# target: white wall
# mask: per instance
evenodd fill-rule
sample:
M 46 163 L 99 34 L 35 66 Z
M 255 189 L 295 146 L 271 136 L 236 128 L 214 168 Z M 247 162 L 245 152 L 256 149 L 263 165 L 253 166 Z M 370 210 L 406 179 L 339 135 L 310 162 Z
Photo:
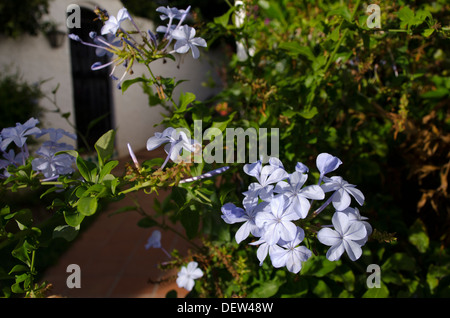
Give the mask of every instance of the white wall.
M 58 105 L 63 112 L 72 112 L 71 121 L 74 122 L 74 116 L 69 40 L 68 37 L 60 48 L 51 48 L 45 36 L 41 34 L 37 37 L 25 36 L 18 39 L 0 37 L 0 70 L 3 71 L 2 66 L 7 65 L 12 72 L 19 70 L 25 80 L 31 83 L 43 80 L 51 79 L 42 85 L 42 89 L 49 93 L 59 84 L 60 85 L 57 95 Z M 132 85 L 124 94 L 112 84 L 113 96 L 114 128 L 117 128 L 116 145 L 119 156 L 124 156 L 128 154 L 126 145 L 129 141 L 135 150 L 144 149 L 147 139 L 157 131 L 162 131 L 163 127 L 153 127 L 161 122 L 163 108 L 159 106 L 153 107 L 148 107 L 148 96 L 143 93 L 139 84 Z M 167 60 L 167 64 L 157 61 L 151 64 L 153 73 L 162 76 L 189 80 L 180 85 L 175 94 L 177 97 L 180 91 L 191 92 L 197 95 L 197 99 L 203 100 L 211 95 L 213 91 L 202 86 L 202 82 L 206 81 L 209 75 L 215 75 L 214 69 L 211 65 L 213 55 L 201 50 L 201 58 L 195 61 L 190 53 L 186 54 L 184 60 L 179 69 L 177 67 L 178 62 Z M 59 25 L 59 29 L 66 31 L 66 15 L 67 8 L 71 3 L 93 9 L 96 5 L 108 11 L 110 15 L 116 15 L 119 9 L 123 7 L 122 3 L 117 0 L 98 0 L 94 2 L 71 0 L 52 0 L 50 4 L 50 16 L 43 19 L 51 19 Z M 61 128 L 73 132 L 73 130 L 60 115 L 46 111 L 42 121 L 44 127 Z M 154 32 L 157 26 L 145 19 L 135 18 L 136 22 L 141 30 L 150 30 Z M 134 65 L 133 70 L 136 77 L 144 73 L 146 69 L 141 65 Z M 49 110 L 55 109 L 50 102 L 42 100 L 40 105 Z M 128 75 L 127 79 L 134 78 Z M 64 141 L 71 143 L 70 139 Z

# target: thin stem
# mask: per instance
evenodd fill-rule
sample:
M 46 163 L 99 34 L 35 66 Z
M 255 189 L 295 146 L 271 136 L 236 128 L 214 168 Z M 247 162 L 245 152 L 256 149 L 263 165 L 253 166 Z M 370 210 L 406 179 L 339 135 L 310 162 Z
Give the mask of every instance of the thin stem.
M 323 70 L 323 74 L 325 75 L 331 65 L 332 61 L 333 61 L 335 56 L 343 41 L 346 37 L 349 29 L 346 29 L 335 46 L 334 49 L 329 57 L 324 69 Z M 353 20 L 359 6 L 362 0 L 358 0 L 353 10 L 350 20 Z M 323 78 L 324 77 L 321 77 L 318 84 L 312 87 L 312 92 L 314 96 L 314 92 L 315 94 L 316 89 L 320 84 Z M 309 100 L 308 106 L 310 106 L 313 101 L 314 97 L 311 97 L 313 98 Z M 343 20 L 338 27 L 339 31 L 342 26 L 344 22 L 344 20 Z
M 168 230 L 172 232 L 180 237 L 190 244 L 195 248 L 198 250 L 201 250 L 201 247 L 194 243 L 181 233 L 172 227 L 164 223 L 159 223 L 158 221 L 154 220 L 156 222 L 156 226 L 162 229 L 163 230 Z M 151 216 L 140 206 L 139 202 L 135 201 L 137 208 L 138 213 L 145 216 Z
M 164 230 L 168 230 L 173 232 L 173 233 L 177 235 L 186 241 L 194 247 L 199 250 L 202 248 L 190 240 L 185 236 L 181 233 L 170 226 L 166 225 L 167 224 L 162 224 L 158 223 L 157 226 Z
M 72 127 L 77 134 L 78 137 L 80 137 L 88 152 L 90 152 L 91 148 L 86 138 L 68 118 L 68 116 L 64 116 L 64 114 L 61 114 L 61 117 L 63 117 L 69 125 L 71 127 Z M 56 109 L 55 112 L 60 113 L 61 113 L 61 110 L 57 103 L 56 98 L 56 92 L 54 92 L 53 95 L 53 99 L 52 99 L 46 94 L 45 93 L 43 97 L 50 101 Z
M 325 203 L 316 210 L 313 213 L 311 217 L 312 218 L 316 217 L 319 214 L 331 203 L 334 195 L 334 192 L 328 199 Z
M 172 257 L 165 248 L 161 247 L 161 249 L 169 258 L 173 258 Z

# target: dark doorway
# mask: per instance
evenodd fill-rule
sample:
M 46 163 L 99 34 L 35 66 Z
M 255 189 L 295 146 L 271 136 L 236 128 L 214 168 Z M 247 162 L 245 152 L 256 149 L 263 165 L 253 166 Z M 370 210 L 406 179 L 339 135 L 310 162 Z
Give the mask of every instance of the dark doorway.
M 95 48 L 84 45 L 76 41 L 70 41 L 71 61 L 73 84 L 73 95 L 74 101 L 75 121 L 78 132 L 78 149 L 81 151 L 94 150 L 93 146 L 100 136 L 112 128 L 112 121 L 113 117 L 112 110 L 111 84 L 109 75 L 110 69 L 106 68 L 100 70 L 92 71 L 91 66 L 96 62 L 107 63 L 109 59 L 105 54 L 103 57 L 98 57 L 95 52 Z M 97 16 L 93 11 L 85 8 L 81 8 L 81 28 L 73 28 L 68 31 L 77 35 L 86 42 L 93 42 L 88 34 L 92 31 L 100 33 L 102 25 L 102 21 L 96 20 Z

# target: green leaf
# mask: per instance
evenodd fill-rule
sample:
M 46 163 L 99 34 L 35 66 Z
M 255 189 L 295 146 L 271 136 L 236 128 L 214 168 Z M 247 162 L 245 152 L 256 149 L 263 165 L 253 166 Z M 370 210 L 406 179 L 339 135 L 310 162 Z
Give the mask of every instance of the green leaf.
M 403 270 L 408 272 L 412 272 L 415 270 L 416 266 L 415 259 L 405 253 L 395 253 L 387 259 L 381 267 L 382 269 L 382 274 L 384 271 L 391 270 Z
M 98 154 L 98 155 L 100 166 L 104 166 L 103 165 L 107 160 L 111 158 L 114 152 L 114 146 L 115 134 L 116 134 L 115 130 L 110 130 L 107 132 L 98 139 L 94 146 Z
M 277 278 L 276 279 L 264 282 L 259 287 L 255 288 L 249 296 L 251 298 L 268 298 L 275 295 L 278 291 L 280 287 L 283 283 L 283 281 Z
M 96 212 L 98 205 L 97 199 L 94 197 L 82 197 L 78 202 L 77 207 L 77 211 L 83 215 L 88 216 L 92 215 Z
M 110 173 L 119 163 L 118 161 L 114 160 L 115 161 L 110 161 L 105 164 L 101 169 L 98 182 L 102 182 L 106 175 L 110 174 Z
M 413 224 L 409 230 L 409 235 L 408 239 L 410 243 L 414 245 L 419 251 L 420 253 L 424 253 L 428 250 L 429 244 L 429 238 L 427 234 L 425 224 L 419 219 L 417 219 L 414 224 Z
M 192 239 L 197 235 L 200 222 L 200 216 L 198 211 L 196 210 L 191 210 L 187 209 L 182 212 L 181 213 L 180 221 L 184 228 L 186 232 L 187 238 Z
M 17 247 L 11 252 L 13 256 L 14 257 L 18 259 L 24 263 L 29 267 L 31 266 L 31 262 L 30 255 L 31 252 L 37 248 L 31 244 L 26 240 L 20 242 Z
M 421 95 L 422 98 L 431 99 L 440 99 L 450 95 L 450 90 L 446 88 L 441 88 L 443 87 L 430 91 L 429 91 Z
M 318 113 L 318 109 L 315 107 L 313 107 L 309 109 L 305 109 L 299 112 L 298 114 L 302 117 L 306 119 L 311 119 L 317 115 Z
M 78 156 L 76 160 L 76 162 L 78 170 L 84 179 L 89 182 L 95 182 L 96 177 L 97 173 L 96 169 L 96 165 L 92 162 L 85 160 L 80 156 Z
M 347 6 L 340 6 L 339 8 L 332 10 L 328 11 L 327 16 L 327 17 L 332 16 L 339 16 L 345 19 L 346 21 L 351 22 L 351 14 Z
M 68 210 L 63 212 L 65 220 L 67 224 L 73 227 L 78 227 L 84 219 L 85 215 L 82 214 L 77 211 Z
M 217 119 L 212 123 L 211 128 L 216 128 L 223 132 L 227 127 L 228 125 L 233 119 L 236 114 L 236 112 L 234 112 L 228 115 L 228 116 Z M 212 129 L 210 130 L 206 130 L 203 137 L 206 140 L 210 140 L 213 138 L 214 134 L 214 130 Z M 218 137 L 220 136 L 216 136 L 214 137 Z
M 285 50 L 291 55 L 296 56 L 300 55 L 304 56 L 310 60 L 311 61 L 315 61 L 316 58 L 313 53 L 310 47 L 306 46 L 303 46 L 297 42 L 283 42 L 279 45 L 279 49 Z
M 338 27 L 334 29 L 329 36 L 329 40 L 330 39 L 335 42 L 339 40 L 340 32 L 340 28 Z
M 180 209 L 183 208 L 188 201 L 187 196 L 188 196 L 188 192 L 186 189 L 179 187 L 173 187 L 172 190 L 172 192 L 170 196 L 171 198 Z
M 64 150 L 62 151 L 56 152 L 55 155 L 56 156 L 60 154 L 68 154 L 73 157 L 76 158 L 79 156 L 78 152 L 75 150 Z
M 317 256 L 315 256 L 311 257 L 308 261 L 304 263 L 301 272 L 302 275 L 310 275 L 318 277 L 322 277 L 331 272 L 335 269 L 339 262 L 332 262 L 328 260 L 325 256 L 321 255 Z
M 18 225 L 20 230 L 22 230 L 26 229 L 32 225 L 33 223 L 33 216 L 31 211 L 27 209 L 24 209 L 13 214 L 14 218 L 14 219 Z
M 221 186 L 220 190 L 220 194 L 219 195 L 221 205 L 224 205 L 226 200 L 226 198 L 230 192 L 234 191 L 236 188 L 237 187 L 233 184 L 226 184 L 222 186 Z
M 21 264 L 17 264 L 19 265 L 16 265 L 12 268 L 8 274 L 9 275 L 13 274 L 12 273 L 28 271 L 29 269 L 30 268 L 26 266 Z
M 69 242 L 73 240 L 78 235 L 80 227 L 79 226 L 75 227 L 74 227 L 67 225 L 60 225 L 62 226 L 57 226 L 54 230 L 52 236 L 53 239 L 58 238 L 62 238 Z
M 148 216 L 145 217 L 138 221 L 137 225 L 140 227 L 145 228 L 149 228 L 157 225 L 158 223 L 152 218 Z
M 287 22 L 286 21 L 284 8 L 282 8 L 278 2 L 274 1 L 270 1 L 260 0 L 259 2 L 258 0 L 258 5 L 263 9 L 265 14 L 269 19 L 278 21 L 286 26 Z
M 226 13 L 221 16 L 217 17 L 214 18 L 214 23 L 220 25 L 225 28 L 227 28 L 228 24 L 229 23 L 231 14 L 236 10 L 234 9 L 236 8 L 232 7 Z
M 125 80 L 122 84 L 121 89 L 122 87 L 122 94 L 132 85 L 139 82 L 143 82 L 145 83 L 149 81 L 150 80 L 140 77 L 138 78 L 131 79 L 129 80 Z
M 449 269 L 447 265 L 442 266 L 438 266 L 434 264 L 430 264 L 429 268 L 427 273 L 426 280 L 431 291 L 432 293 L 436 287 L 437 287 L 444 277 L 449 277 L 450 275 L 450 267 Z
M 316 295 L 321 298 L 328 298 L 332 297 L 332 292 L 329 286 L 322 280 L 317 280 L 317 281 L 316 285 L 312 288 L 312 292 Z
M 429 29 L 425 29 L 422 34 L 424 36 L 428 38 L 429 37 L 434 33 L 435 29 L 431 28 L 427 28 Z
M 179 106 L 175 113 L 182 113 L 186 111 L 187 107 L 190 103 L 194 102 L 196 98 L 196 95 L 192 93 L 189 92 L 184 94 L 182 93 L 181 92 Z
M 426 18 L 432 16 L 428 13 L 424 13 L 423 11 L 417 12 L 417 14 L 415 14 L 413 10 L 406 6 L 399 10 L 397 13 L 398 18 L 401 20 L 401 27 L 404 28 L 407 26 L 409 27 L 413 26 L 417 26 L 424 22 Z
M 414 19 L 414 13 L 409 7 L 405 6 L 397 12 L 397 14 L 398 18 L 406 24 L 407 24 Z
M 380 288 L 371 288 L 366 291 L 362 296 L 362 298 L 387 298 L 389 295 L 389 291 L 386 285 L 382 282 L 381 281 Z

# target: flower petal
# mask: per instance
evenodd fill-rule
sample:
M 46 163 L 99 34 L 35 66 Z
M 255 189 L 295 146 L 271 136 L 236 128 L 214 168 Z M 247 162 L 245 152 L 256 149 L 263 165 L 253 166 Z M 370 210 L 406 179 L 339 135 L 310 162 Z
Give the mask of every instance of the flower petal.
M 352 240 L 354 241 L 363 239 L 367 236 L 367 232 L 366 228 L 362 222 L 356 221 L 358 222 L 352 221 L 354 222 L 350 222 L 350 224 L 347 230 L 344 234 L 345 234 L 345 239 Z
M 344 213 L 340 212 L 335 212 L 333 215 L 332 219 L 332 223 L 335 229 L 341 236 L 342 237 L 347 230 L 349 226 L 349 220 L 348 216 Z
M 343 253 L 344 253 L 345 249 L 343 242 L 340 243 L 332 246 L 327 252 L 326 256 L 329 261 L 335 261 L 339 260 Z
M 334 192 L 332 200 L 333 205 L 336 210 L 339 211 L 343 210 L 350 206 L 351 202 L 351 198 L 349 194 L 343 189 L 341 188 Z
M 353 241 L 344 239 L 343 243 L 344 247 L 349 257 L 352 261 L 355 261 L 360 258 L 362 254 L 362 250 L 360 245 Z
M 342 239 L 338 232 L 332 229 L 328 228 L 323 228 L 317 233 L 317 237 L 320 242 L 325 245 L 330 246 L 336 245 L 339 244 Z
M 316 185 L 305 186 L 301 191 L 301 196 L 311 199 L 316 200 L 322 200 L 325 198 L 325 194 L 323 190 L 320 186 Z
M 337 169 L 342 163 L 342 161 L 338 158 L 327 153 L 322 153 L 317 156 L 316 163 L 316 165 L 321 175 L 322 176 Z
M 358 203 L 358 204 L 362 206 L 364 202 L 365 198 L 363 194 L 360 190 L 355 188 L 355 187 L 350 186 L 346 186 L 345 189 L 348 193 L 352 195 Z
M 192 44 L 188 46 L 191 48 L 193 58 L 196 59 L 198 59 L 200 56 L 200 52 L 198 48 L 194 45 L 193 46 Z
M 252 226 L 249 221 L 247 221 L 239 228 L 235 235 L 236 242 L 239 244 L 240 243 L 248 237 L 251 231 L 252 227 Z

